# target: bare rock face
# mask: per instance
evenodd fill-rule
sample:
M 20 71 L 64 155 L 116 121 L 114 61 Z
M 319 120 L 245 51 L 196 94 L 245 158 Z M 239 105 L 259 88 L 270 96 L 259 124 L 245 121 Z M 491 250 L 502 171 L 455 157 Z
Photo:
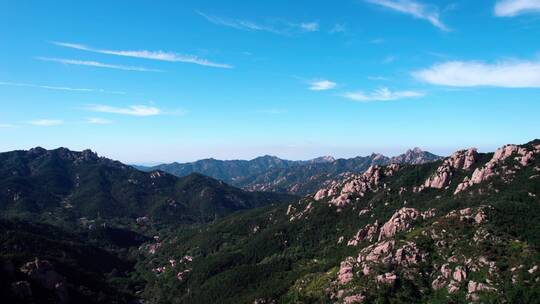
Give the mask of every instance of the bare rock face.
M 393 273 L 384 273 L 386 274 L 378 275 L 376 279 L 378 283 L 385 284 L 393 284 L 397 279 L 397 275 Z
M 391 240 L 376 243 L 363 249 L 360 253 L 357 259 L 358 262 L 362 262 L 366 261 L 371 262 L 391 259 L 391 252 L 395 245 L 395 241 Z
M 479 295 L 478 297 L 477 292 L 493 292 L 497 291 L 495 288 L 483 283 L 479 283 L 472 280 L 468 282 L 468 293 L 467 297 L 471 300 L 474 301 L 478 301 L 479 299 Z
M 433 175 L 429 177 L 419 189 L 420 191 L 425 188 L 430 188 L 441 189 L 447 186 L 450 182 L 450 180 L 454 170 L 468 170 L 475 164 L 478 159 L 478 154 L 476 148 L 471 148 L 466 150 L 460 150 L 452 154 L 450 157 L 446 158 Z
M 409 266 L 417 263 L 424 260 L 426 256 L 426 254 L 420 252 L 415 242 L 407 242 L 405 245 L 396 250 L 393 262 L 397 265 L 404 266 Z
M 462 282 L 462 281 L 466 280 L 467 276 L 467 274 L 465 270 L 462 266 L 458 266 L 454 271 L 453 275 L 453 279 L 458 282 Z
M 409 228 L 412 222 L 414 222 L 417 218 L 421 216 L 421 213 L 417 210 L 413 208 L 400 208 L 382 227 L 378 239 L 379 241 L 386 238 L 393 237 L 397 233 L 405 230 Z
M 353 278 L 353 265 L 354 261 L 351 257 L 340 263 L 340 269 L 338 273 L 338 282 L 342 285 L 344 285 L 350 282 Z
M 295 207 L 293 205 L 289 205 L 286 213 L 289 217 L 289 221 L 293 222 L 292 221 L 301 219 L 309 214 L 313 209 L 313 202 L 310 201 L 302 210 L 298 211 L 296 207 L 300 208 L 301 206 L 300 204 Z
M 365 300 L 365 296 L 364 296 L 360 294 L 356 294 L 358 295 L 353 295 L 345 297 L 344 299 L 344 303 L 347 304 L 356 304 L 363 303 Z
M 496 150 L 491 160 L 487 162 L 484 166 L 475 170 L 469 179 L 467 176 L 457 187 L 454 194 L 458 194 L 473 185 L 481 183 L 496 175 L 512 173 L 507 169 L 497 170 L 497 167 L 514 154 L 515 158 L 522 167 L 527 166 L 534 157 L 536 150 L 530 151 L 525 148 L 514 145 L 506 145 Z
M 476 282 L 471 280 L 471 281 L 468 282 L 468 292 L 470 293 L 474 293 L 480 291 L 495 291 L 496 289 L 487 285 L 488 284 L 480 283 Z
M 441 189 L 445 187 L 449 182 L 452 174 L 451 168 L 448 166 L 443 164 L 442 166 L 438 167 L 436 173 L 428 178 L 424 183 L 424 188 L 430 188 Z
M 478 159 L 478 154 L 476 148 L 468 148 L 470 149 L 457 151 L 448 158 L 448 163 L 452 168 L 466 170 L 470 169 L 474 165 Z
M 377 192 L 379 189 L 380 182 L 383 177 L 392 175 L 400 169 L 399 164 L 392 164 L 385 167 L 375 166 L 370 166 L 367 171 L 362 174 L 344 174 L 342 181 L 334 181 L 325 188 L 318 190 L 314 196 L 314 200 L 318 201 L 324 199 L 329 198 L 330 203 L 338 207 L 344 206 L 350 203 L 353 196 L 362 197 L 369 192 Z
M 450 276 L 452 273 L 452 271 L 448 264 L 443 264 L 440 269 L 441 273 L 442 273 L 442 277 L 446 279 L 450 278 Z
M 360 230 L 348 241 L 347 246 L 356 246 L 361 242 L 364 240 L 373 241 L 378 231 L 379 225 L 377 220 L 374 224 L 368 224 L 363 228 Z

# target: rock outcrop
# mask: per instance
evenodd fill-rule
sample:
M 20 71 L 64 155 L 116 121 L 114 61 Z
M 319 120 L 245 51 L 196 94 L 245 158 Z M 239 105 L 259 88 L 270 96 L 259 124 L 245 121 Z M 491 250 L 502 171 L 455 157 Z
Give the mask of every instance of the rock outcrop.
M 516 155 L 515 160 L 522 166 L 526 166 L 533 158 L 536 150 L 532 151 L 527 150 L 526 148 L 515 145 L 506 145 L 496 150 L 490 161 L 489 161 L 482 167 L 475 170 L 469 179 L 467 176 L 457 187 L 454 194 L 458 194 L 473 185 L 481 183 L 496 175 L 512 173 L 512 171 L 506 168 L 498 168 L 502 167 L 502 163 L 513 155 Z
M 363 228 L 361 229 L 348 241 L 347 246 L 357 246 L 361 241 L 366 240 L 370 242 L 374 240 L 378 231 L 379 226 L 378 221 L 374 221 L 376 222 L 372 224 L 368 224 Z
M 392 237 L 399 232 L 404 231 L 410 227 L 411 223 L 421 216 L 421 213 L 417 210 L 413 208 L 402 208 L 397 211 L 394 214 L 382 227 L 378 239 L 379 241 L 388 238 Z
M 370 166 L 367 171 L 362 174 L 345 174 L 343 179 L 340 181 L 333 181 L 328 187 L 321 189 L 314 194 L 314 199 L 317 201 L 328 198 L 330 203 L 338 207 L 344 206 L 350 203 L 354 197 L 364 197 L 369 192 L 377 192 L 379 189 L 381 179 L 387 176 L 391 176 L 400 169 L 399 164 L 391 164 L 385 167 L 377 166 Z
M 445 187 L 449 184 L 454 171 L 457 170 L 468 170 L 477 162 L 478 158 L 478 154 L 476 148 L 469 148 L 471 149 L 457 151 L 443 161 L 443 163 L 437 168 L 436 172 L 425 181 L 423 185 L 417 188 L 417 191 L 420 191 L 426 188 L 430 188 L 441 189 Z

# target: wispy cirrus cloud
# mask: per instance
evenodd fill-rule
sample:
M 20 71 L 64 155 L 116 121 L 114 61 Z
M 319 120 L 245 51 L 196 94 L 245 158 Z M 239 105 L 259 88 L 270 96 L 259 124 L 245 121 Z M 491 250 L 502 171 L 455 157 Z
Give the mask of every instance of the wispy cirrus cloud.
M 540 13 L 540 0 L 501 0 L 496 3 L 494 11 L 495 15 L 501 17 L 513 17 L 521 14 L 530 13 Z
M 61 125 L 65 122 L 63 120 L 53 119 L 41 119 L 37 120 L 33 120 L 28 122 L 29 124 L 37 126 L 54 126 Z
M 294 23 L 278 21 L 273 22 L 270 24 L 263 24 L 247 20 L 228 18 L 211 15 L 197 10 L 196 13 L 212 23 L 218 25 L 233 28 L 238 30 L 266 32 L 283 35 L 291 34 L 295 32 L 318 32 L 320 27 L 318 22 L 308 22 Z
M 434 26 L 444 31 L 449 31 L 450 29 L 441 21 L 439 12 L 438 8 L 433 6 L 429 6 L 419 2 L 411 0 L 365 0 L 366 2 L 381 6 L 395 11 L 415 17 L 415 18 L 425 20 L 429 22 Z
M 64 42 L 60 42 L 52 41 L 53 44 L 64 47 L 97 53 L 104 54 L 127 57 L 140 58 L 154 60 L 173 62 L 179 62 L 195 64 L 203 66 L 218 68 L 224 68 L 229 69 L 234 67 L 232 65 L 228 64 L 213 62 L 209 60 L 192 55 L 178 54 L 179 53 L 161 51 L 135 50 L 112 50 L 95 48 L 80 44 Z
M 154 116 L 162 114 L 161 109 L 152 106 L 140 105 L 133 105 L 125 107 L 118 107 L 106 105 L 102 105 L 96 104 L 98 105 L 90 105 L 85 108 L 86 110 L 96 112 L 116 114 L 144 117 L 145 116 Z
M 25 87 L 37 88 L 53 90 L 67 91 L 82 92 L 96 92 L 103 93 L 118 94 L 125 95 L 126 93 L 127 92 L 117 91 L 110 91 L 102 89 L 77 88 L 61 86 L 40 85 L 36 84 L 25 83 L 9 82 L 1 82 L 0 80 L 0 85 L 6 86 Z
M 87 123 L 92 124 L 104 125 L 108 124 L 112 124 L 112 121 L 107 119 L 100 118 L 94 117 L 87 119 Z
M 316 81 L 312 81 L 308 84 L 310 84 L 309 90 L 316 91 L 320 91 L 329 90 L 335 88 L 337 85 L 338 84 L 334 82 L 329 80 L 314 80 Z
M 0 129 L 4 129 L 13 128 L 15 127 L 15 125 L 7 123 L 0 123 Z
M 310 32 L 314 32 L 319 30 L 319 23 L 317 22 L 307 22 L 305 23 L 300 23 L 300 28 L 306 31 Z
M 155 69 L 151 69 L 140 67 L 110 64 L 94 61 L 87 61 L 70 59 L 58 58 L 41 57 L 37 57 L 36 59 L 44 61 L 56 62 L 69 65 L 78 65 L 96 67 L 101 68 L 105 68 L 121 70 L 127 71 L 150 72 L 164 72 L 161 70 Z
M 488 63 L 476 61 L 452 61 L 436 64 L 428 68 L 416 71 L 411 74 L 418 80 L 431 84 L 454 87 L 476 87 L 481 86 L 492 87 L 515 88 L 540 88 L 540 60 L 534 61 L 508 60 L 495 63 Z
M 413 91 L 392 91 L 389 89 L 384 87 L 375 90 L 370 93 L 366 93 L 362 91 L 348 92 L 342 95 L 344 97 L 354 101 L 364 102 L 379 101 L 389 101 L 408 98 L 413 98 L 426 96 L 423 92 Z

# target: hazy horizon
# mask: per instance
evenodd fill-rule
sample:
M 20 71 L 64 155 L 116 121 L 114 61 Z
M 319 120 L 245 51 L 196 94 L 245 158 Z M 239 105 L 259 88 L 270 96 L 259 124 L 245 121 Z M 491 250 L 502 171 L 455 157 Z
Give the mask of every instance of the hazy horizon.
M 309 159 L 323 155 L 346 157 L 376 153 L 395 155 L 416 146 L 436 154 L 446 155 L 456 150 L 473 146 L 488 152 L 506 143 L 523 143 L 538 137 L 539 119 L 540 60 L 537 39 L 540 35 L 540 24 L 534 2 L 522 1 L 515 5 L 506 0 L 483 3 L 467 1 L 357 0 L 334 2 L 325 1 L 219 2 L 209 0 L 193 2 L 160 1 L 155 3 L 126 1 L 52 2 L 0 1 L 0 39 L 4 42 L 0 52 L 0 98 L 3 107 L 0 116 L 0 151 L 26 149 L 37 146 L 95 150 L 102 155 L 128 163 L 183 162 L 212 157 L 219 159 L 248 159 L 267 154 L 289 159 Z

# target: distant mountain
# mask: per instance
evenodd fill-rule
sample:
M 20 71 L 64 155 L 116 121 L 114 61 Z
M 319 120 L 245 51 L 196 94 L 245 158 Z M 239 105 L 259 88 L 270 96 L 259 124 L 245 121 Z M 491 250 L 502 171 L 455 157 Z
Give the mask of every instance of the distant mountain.
M 60 220 L 70 222 L 120 218 L 132 221 L 137 218 L 146 217 L 150 220 L 158 222 L 187 223 L 208 221 L 235 211 L 292 200 L 292 196 L 273 193 L 261 193 L 247 192 L 228 185 L 223 182 L 195 173 L 179 178 L 160 171 L 142 172 L 119 162 L 101 157 L 89 150 L 76 152 L 63 148 L 48 150 L 41 148 L 35 148 L 28 151 L 17 151 L 0 153 L 0 211 L 4 217 L 15 215 L 30 218 L 40 218 L 49 222 Z
M 160 170 L 180 177 L 188 175 L 192 173 L 198 173 L 218 179 L 231 184 L 236 184 L 248 176 L 250 176 L 262 174 L 272 169 L 281 169 L 303 164 L 318 163 L 322 163 L 335 160 L 330 157 L 322 157 L 307 161 L 293 161 L 281 159 L 274 156 L 266 155 L 250 160 L 218 160 L 211 158 L 188 163 L 179 163 L 163 164 L 151 167 L 137 166 L 135 168 L 146 171 Z
M 161 170 L 177 176 L 184 176 L 191 173 L 196 172 L 219 179 L 238 187 L 251 191 L 267 191 L 288 193 L 298 195 L 306 195 L 313 192 L 329 181 L 344 173 L 363 173 L 370 165 L 384 165 L 394 163 L 421 164 L 438 160 L 442 157 L 416 148 L 394 157 L 388 157 L 375 153 L 369 156 L 346 159 L 335 159 L 330 156 L 325 156 L 306 161 L 297 161 L 283 160 L 273 156 L 264 156 L 249 161 L 241 160 L 222 161 L 212 159 L 202 160 L 191 163 L 179 163 L 165 164 L 153 167 L 137 167 L 146 171 Z

